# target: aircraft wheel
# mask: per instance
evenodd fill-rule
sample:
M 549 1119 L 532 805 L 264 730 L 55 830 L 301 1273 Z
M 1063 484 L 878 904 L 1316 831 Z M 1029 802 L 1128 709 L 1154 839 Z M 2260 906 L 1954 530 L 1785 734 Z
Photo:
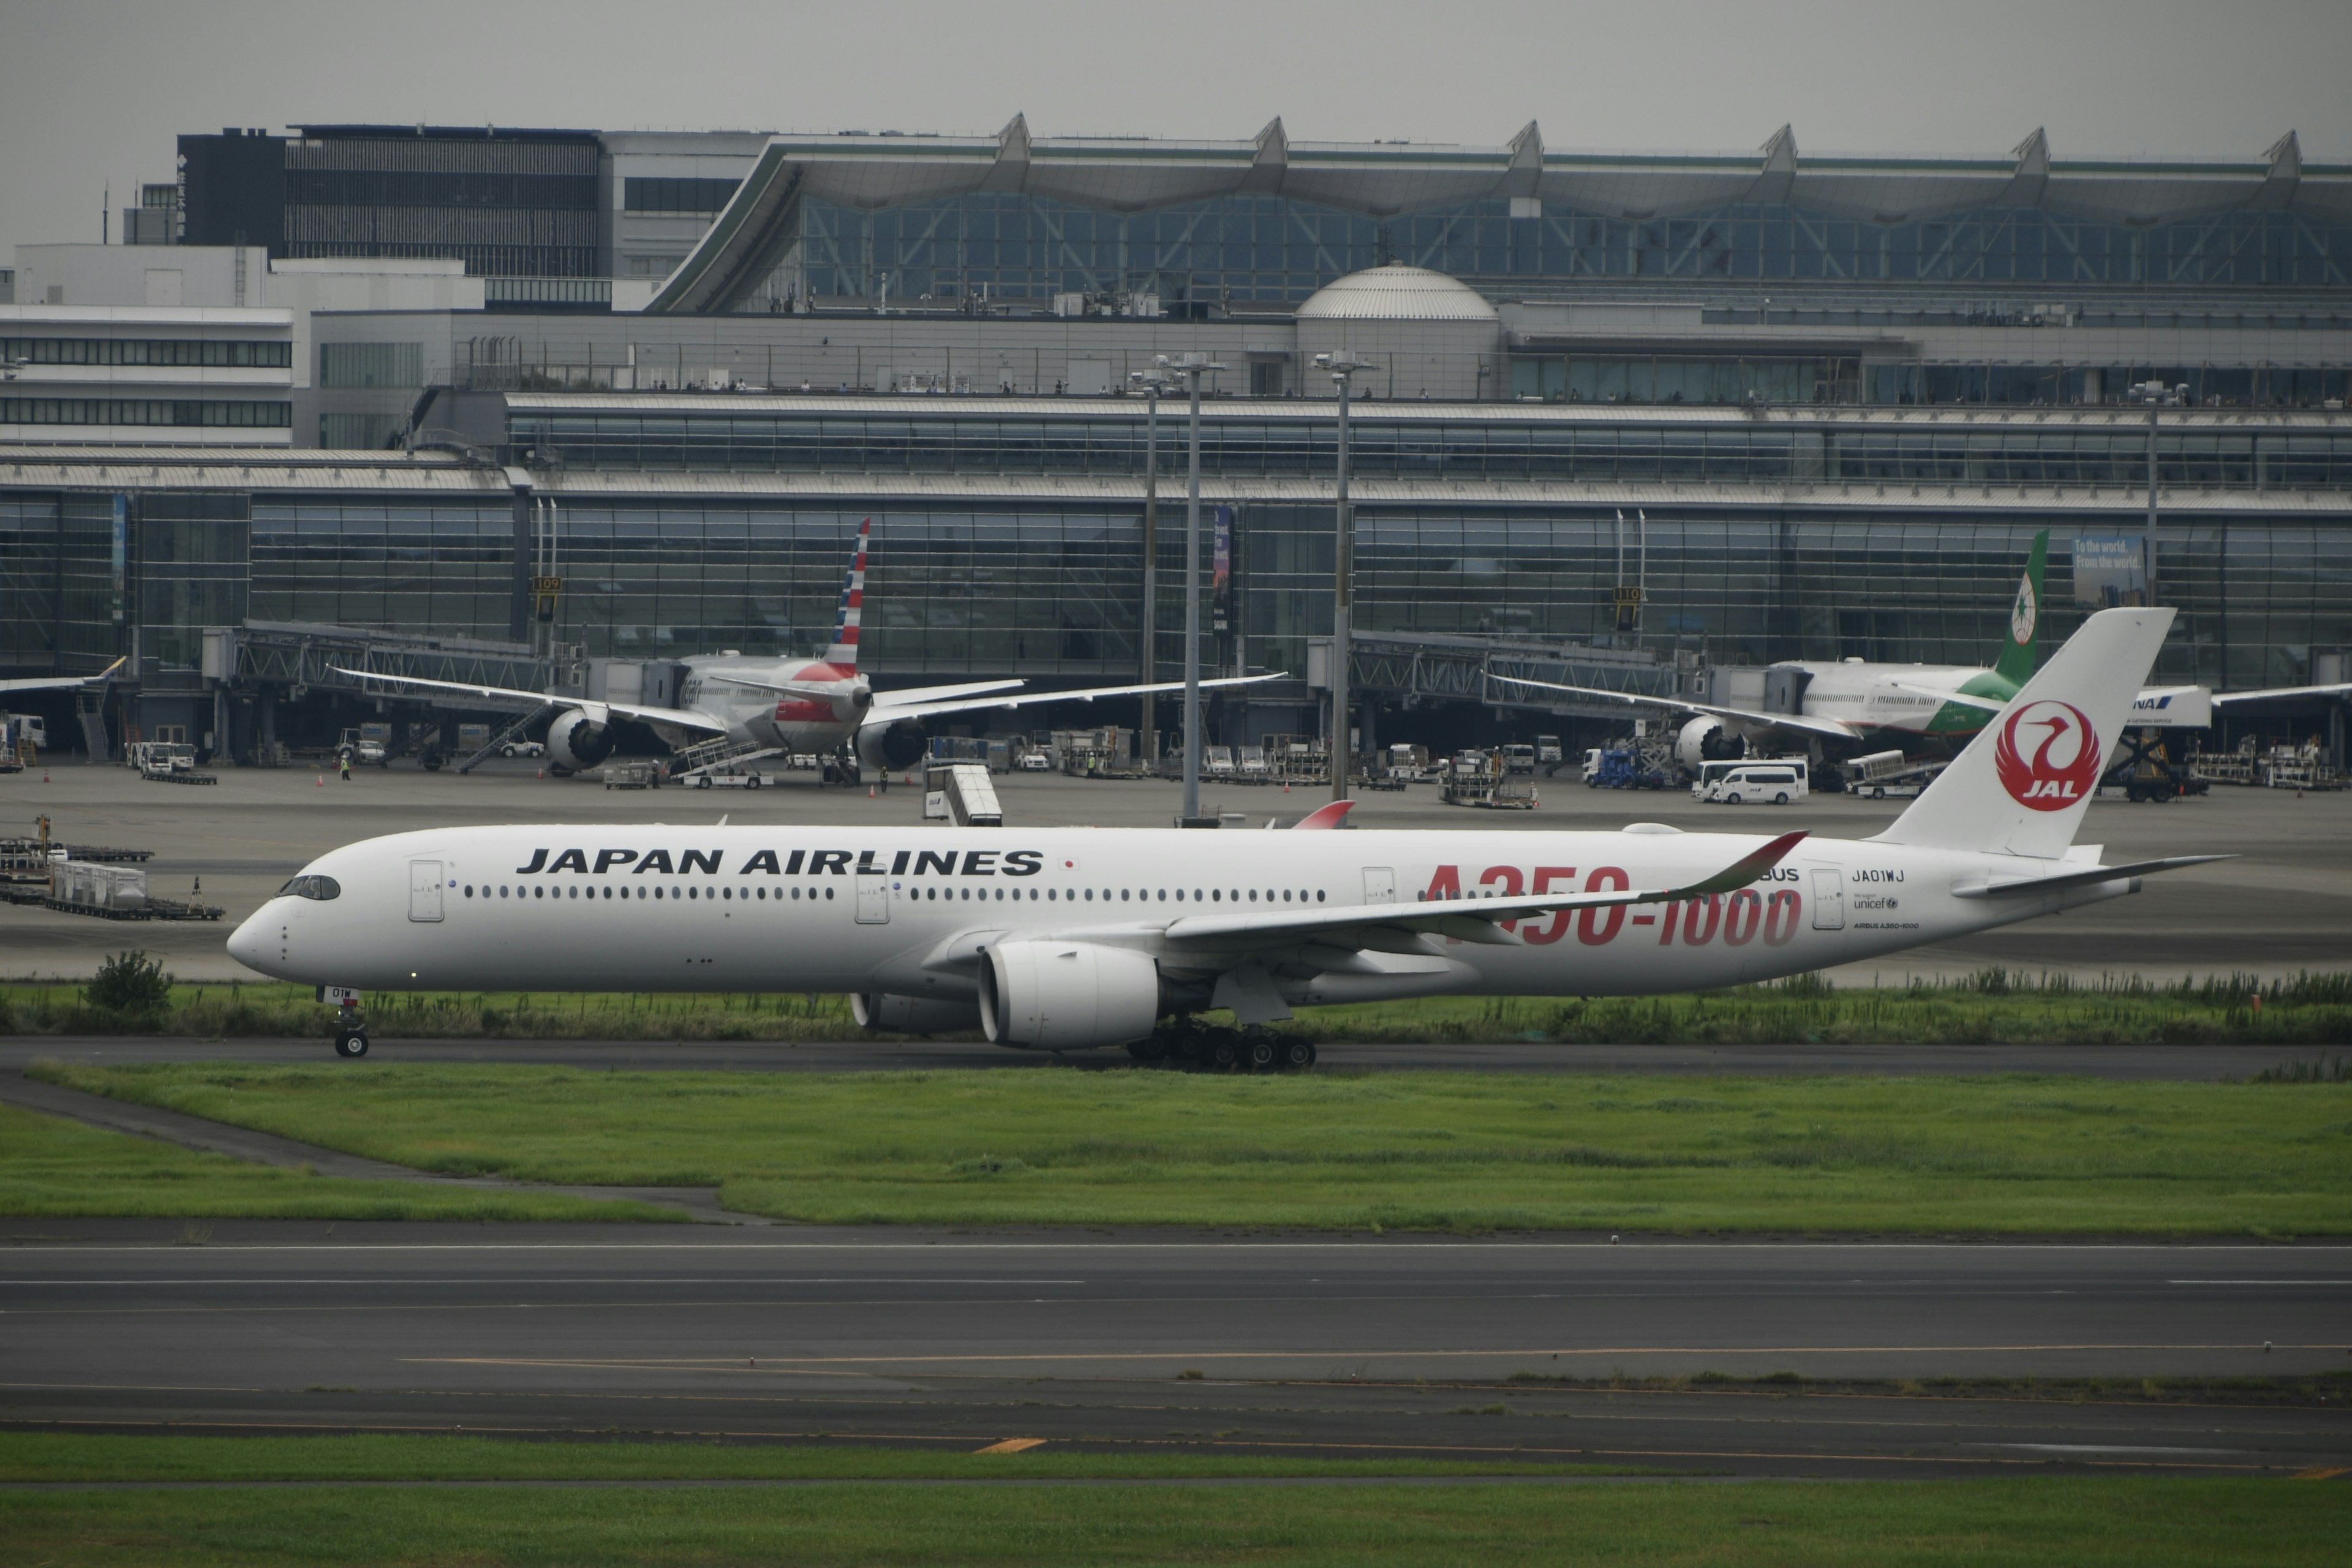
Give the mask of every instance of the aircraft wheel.
M 1260 1035 L 1248 1039 L 1244 1045 L 1244 1055 L 1247 1066 L 1253 1071 L 1268 1071 L 1277 1065 L 1279 1055 L 1276 1044 L 1271 1037 Z
M 1219 1070 L 1229 1070 L 1236 1065 L 1240 1057 L 1239 1046 L 1230 1037 L 1217 1038 L 1208 1044 L 1202 1054 L 1204 1064 Z
M 1311 1067 L 1314 1063 L 1316 1056 L 1315 1047 L 1311 1041 L 1295 1037 L 1285 1040 L 1282 1046 L 1280 1065 L 1286 1069 L 1297 1070 Z
M 347 1058 L 356 1058 L 363 1057 L 368 1049 L 368 1040 L 364 1032 L 357 1030 L 340 1030 L 335 1038 L 335 1050 L 339 1056 Z

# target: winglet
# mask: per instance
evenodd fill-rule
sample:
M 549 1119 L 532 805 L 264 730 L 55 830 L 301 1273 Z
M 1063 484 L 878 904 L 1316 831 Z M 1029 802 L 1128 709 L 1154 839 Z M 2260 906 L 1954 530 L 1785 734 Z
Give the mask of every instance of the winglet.
M 1748 886 L 1779 864 L 1808 834 L 1808 830 L 1796 830 L 1776 837 L 1723 870 L 1697 883 L 1674 890 L 1667 896 L 1672 900 L 1728 892 Z
M 1352 800 L 1340 800 L 1327 804 L 1292 826 L 1294 830 L 1324 830 L 1339 828 L 1349 813 L 1357 803 Z

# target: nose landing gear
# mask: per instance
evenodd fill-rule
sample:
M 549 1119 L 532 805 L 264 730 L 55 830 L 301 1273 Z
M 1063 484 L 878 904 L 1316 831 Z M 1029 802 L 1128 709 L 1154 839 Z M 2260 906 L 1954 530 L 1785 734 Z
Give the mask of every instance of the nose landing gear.
M 365 1057 L 369 1046 L 364 1018 L 359 1007 L 356 994 L 347 994 L 340 998 L 333 1047 L 339 1057 L 351 1059 Z

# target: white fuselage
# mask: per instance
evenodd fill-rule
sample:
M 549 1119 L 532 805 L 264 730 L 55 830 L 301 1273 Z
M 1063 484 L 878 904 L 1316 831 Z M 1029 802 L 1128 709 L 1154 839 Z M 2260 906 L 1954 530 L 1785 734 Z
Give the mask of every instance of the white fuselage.
M 854 735 L 866 710 L 857 699 L 866 689 L 855 672 L 824 661 L 723 655 L 689 658 L 677 705 L 724 724 L 730 738 L 793 752 L 830 752 Z M 722 676 L 767 685 L 839 686 L 839 696 L 785 695 L 718 679 Z
M 334 899 L 273 898 L 232 936 L 229 951 L 250 968 L 291 981 L 365 989 L 885 992 L 945 999 L 973 996 L 973 948 L 1021 937 L 1079 940 L 1150 953 L 1165 976 L 1200 978 L 1234 962 L 1230 944 L 1213 952 L 1168 934 L 1185 918 L 1538 892 L 1690 885 L 1764 843 L 1763 835 L 1657 832 L 1220 832 L 575 825 L 449 827 L 370 839 L 323 855 L 305 873 L 333 879 Z M 1353 957 L 1299 937 L 1271 936 L 1250 948 L 1292 1005 L 1450 993 L 1580 995 L 1676 992 L 1767 979 L 1875 956 L 2130 891 L 2122 881 L 1997 901 L 1955 896 L 1954 888 L 2021 870 L 2016 857 L 1810 838 L 1751 888 L 1694 901 L 1548 913 L 1504 930 L 1493 944 L 1430 934 Z
M 1957 691 L 1968 681 L 1990 672 L 1979 667 L 1865 664 L 1807 664 L 1796 665 L 1811 674 L 1801 702 L 1805 716 L 1837 720 L 1864 730 L 1924 733 L 1945 704 L 1935 693 Z

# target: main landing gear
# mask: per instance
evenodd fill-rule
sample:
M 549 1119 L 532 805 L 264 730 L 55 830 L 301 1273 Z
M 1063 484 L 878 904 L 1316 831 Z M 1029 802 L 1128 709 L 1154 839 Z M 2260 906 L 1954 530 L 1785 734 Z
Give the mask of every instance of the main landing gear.
M 1173 1026 L 1128 1047 L 1131 1058 L 1140 1065 L 1194 1070 L 1266 1072 L 1301 1070 L 1313 1067 L 1318 1058 L 1313 1041 L 1256 1028 L 1236 1029 L 1202 1026 L 1181 1015 Z

